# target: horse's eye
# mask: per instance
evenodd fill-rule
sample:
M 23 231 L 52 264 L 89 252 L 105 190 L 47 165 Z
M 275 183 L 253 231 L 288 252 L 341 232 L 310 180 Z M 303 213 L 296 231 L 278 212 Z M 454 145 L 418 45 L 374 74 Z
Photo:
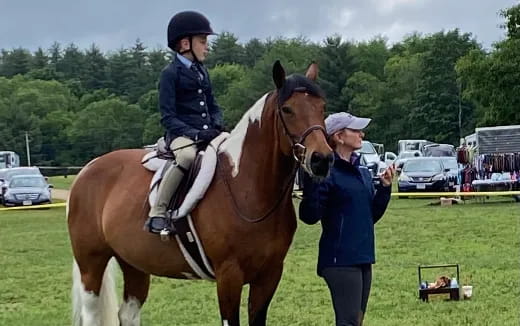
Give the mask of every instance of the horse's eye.
M 281 108 L 283 112 L 287 114 L 291 114 L 292 112 L 291 108 L 287 106 L 284 106 Z

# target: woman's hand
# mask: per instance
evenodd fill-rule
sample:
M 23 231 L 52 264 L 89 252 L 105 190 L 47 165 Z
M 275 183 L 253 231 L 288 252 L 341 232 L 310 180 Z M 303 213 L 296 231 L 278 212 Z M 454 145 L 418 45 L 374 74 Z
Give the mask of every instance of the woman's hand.
M 391 186 L 393 179 L 395 175 L 395 167 L 392 163 L 380 176 L 380 179 L 383 186 L 387 187 Z

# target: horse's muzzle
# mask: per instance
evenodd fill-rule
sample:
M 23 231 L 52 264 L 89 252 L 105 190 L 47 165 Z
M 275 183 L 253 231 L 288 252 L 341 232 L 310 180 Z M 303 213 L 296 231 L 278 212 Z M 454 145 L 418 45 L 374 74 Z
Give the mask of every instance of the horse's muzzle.
M 333 162 L 334 158 L 333 154 L 331 153 L 324 155 L 318 152 L 313 152 L 311 156 L 310 165 L 311 170 L 314 175 L 314 176 L 321 177 L 326 177 L 328 174 L 331 166 Z

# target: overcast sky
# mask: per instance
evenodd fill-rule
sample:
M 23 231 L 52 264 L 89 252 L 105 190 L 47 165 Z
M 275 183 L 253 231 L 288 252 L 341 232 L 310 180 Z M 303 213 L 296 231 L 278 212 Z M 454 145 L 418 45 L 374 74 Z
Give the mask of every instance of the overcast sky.
M 196 10 L 206 14 L 216 32 L 228 31 L 234 33 L 242 43 L 255 38 L 304 36 L 313 41 L 320 41 L 333 34 L 340 34 L 345 39 L 357 41 L 366 40 L 378 35 L 386 36 L 391 43 L 402 40 L 403 36 L 412 32 L 430 33 L 457 28 L 464 32 L 470 32 L 486 47 L 504 38 L 504 32 L 499 27 L 503 20 L 498 14 L 499 10 L 519 3 L 514 0 L 324 0 L 149 0 L 88 0 L 84 1 L 70 0 L 0 0 L 0 48 L 9 49 L 21 47 L 33 50 L 40 46 L 47 49 L 55 40 L 65 45 L 73 42 L 84 49 L 94 42 L 105 51 L 131 46 L 138 37 L 149 48 L 165 47 L 166 27 L 171 16 L 181 10 Z

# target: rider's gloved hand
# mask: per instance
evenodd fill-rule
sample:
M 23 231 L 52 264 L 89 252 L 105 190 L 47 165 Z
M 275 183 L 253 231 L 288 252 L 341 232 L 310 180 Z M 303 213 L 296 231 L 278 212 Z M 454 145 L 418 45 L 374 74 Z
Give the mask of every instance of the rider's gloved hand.
M 205 129 L 207 130 L 202 130 L 198 132 L 197 136 L 197 140 L 199 140 L 203 142 L 208 143 L 220 134 L 220 131 L 216 129 Z

